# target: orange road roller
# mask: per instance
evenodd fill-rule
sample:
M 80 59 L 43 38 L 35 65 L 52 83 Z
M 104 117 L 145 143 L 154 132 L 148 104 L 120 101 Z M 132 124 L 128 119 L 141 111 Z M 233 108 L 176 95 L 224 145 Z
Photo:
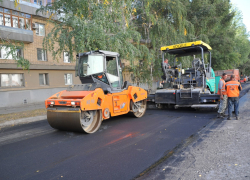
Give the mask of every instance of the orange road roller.
M 47 119 L 50 126 L 56 129 L 68 131 L 75 131 L 89 133 L 94 133 L 100 128 L 102 121 L 111 117 L 129 113 L 138 118 L 143 116 L 145 113 L 147 104 L 147 91 L 139 87 L 131 86 L 127 81 L 123 82 L 121 65 L 118 53 L 107 51 L 98 50 L 85 53 L 81 53 L 77 55 L 76 70 L 76 74 L 80 79 L 82 84 L 69 86 L 66 90 L 57 93 L 45 100 L 45 104 L 47 111 Z

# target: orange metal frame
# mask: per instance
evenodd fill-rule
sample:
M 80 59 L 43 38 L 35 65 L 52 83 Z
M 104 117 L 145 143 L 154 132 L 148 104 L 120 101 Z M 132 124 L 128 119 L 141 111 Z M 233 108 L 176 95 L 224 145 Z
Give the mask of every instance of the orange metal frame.
M 137 102 L 143 100 L 147 98 L 147 91 L 139 87 L 129 86 L 127 90 L 124 90 L 120 92 L 104 94 L 103 90 L 100 88 L 98 88 L 93 91 L 67 91 L 65 90 L 55 94 L 46 100 L 45 103 L 46 108 L 50 107 L 51 106 L 55 107 L 57 106 L 72 107 L 71 102 L 73 101 L 76 102 L 80 102 L 80 105 L 76 106 L 72 106 L 78 108 L 79 108 L 83 111 L 94 110 L 102 110 L 103 119 L 108 119 L 109 117 L 105 117 L 104 114 L 104 109 L 108 109 L 110 113 L 110 117 L 115 116 L 126 114 L 130 111 L 130 101 Z M 52 100 L 54 103 L 53 105 L 49 105 Z

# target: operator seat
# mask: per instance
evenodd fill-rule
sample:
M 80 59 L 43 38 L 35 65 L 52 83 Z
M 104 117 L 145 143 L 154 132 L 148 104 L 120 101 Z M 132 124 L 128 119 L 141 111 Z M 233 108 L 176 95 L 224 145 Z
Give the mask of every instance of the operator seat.
M 128 81 L 124 81 L 122 89 L 129 89 L 127 88 L 131 85 Z
M 192 62 L 192 68 L 196 68 L 196 69 L 200 68 L 200 67 L 202 63 L 200 59 L 201 58 L 195 58 Z

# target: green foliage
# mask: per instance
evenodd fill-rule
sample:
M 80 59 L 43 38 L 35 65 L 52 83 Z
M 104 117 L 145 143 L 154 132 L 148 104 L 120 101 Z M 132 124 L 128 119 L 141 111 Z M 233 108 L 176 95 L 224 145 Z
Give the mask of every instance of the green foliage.
M 249 44 L 248 35 L 245 28 L 242 23 L 240 14 L 238 10 L 231 7 L 230 0 L 153 0 L 125 0 L 121 1 L 113 0 L 62 0 L 53 2 L 52 6 L 41 7 L 40 11 L 45 13 L 52 12 L 49 21 L 54 24 L 54 28 L 47 35 L 44 40 L 44 47 L 53 53 L 54 58 L 60 58 L 64 50 L 68 51 L 72 60 L 76 53 L 100 49 L 119 52 L 122 58 L 130 61 L 130 66 L 126 68 L 133 73 L 135 82 L 151 82 L 152 76 L 159 79 L 162 74 L 161 69 L 161 56 L 160 47 L 180 43 L 201 40 L 211 45 L 213 49 L 212 54 L 212 65 L 215 70 L 228 69 L 240 67 L 247 62 L 249 62 Z M 183 67 L 190 67 L 191 58 L 183 58 L 178 61 L 182 63 Z M 54 20 L 55 14 L 59 20 Z M 169 56 L 171 64 L 173 58 Z
M 24 43 L 20 41 L 13 41 L 9 39 L 6 37 L 1 37 L 0 35 L 0 45 L 1 43 L 0 50 L 3 48 L 10 50 L 7 53 L 7 59 L 10 55 L 12 58 L 12 59 L 16 60 L 17 64 L 17 67 L 21 67 L 24 70 L 29 70 L 30 64 L 29 60 L 26 59 L 22 57 L 17 57 L 16 49 L 24 49 Z M 19 2 L 18 0 L 14 0 L 14 5 L 15 9 L 19 4 Z M 0 0 L 1 3 L 3 1 L 1 0 Z M 20 7 L 19 8 L 20 10 Z
M 3 48 L 7 50 L 8 49 L 6 56 L 7 59 L 10 55 L 14 61 L 15 59 L 17 63 L 17 67 L 20 67 L 24 70 L 29 70 L 30 64 L 29 60 L 26 59 L 22 57 L 17 57 L 16 49 L 24 49 L 24 45 L 23 42 L 16 41 L 12 41 L 8 39 L 1 38 L 1 42 L 0 45 L 1 43 L 0 49 L 0 51 L 2 47 Z
M 140 44 L 141 37 L 139 32 L 137 32 L 133 24 L 132 18 L 133 4 L 133 0 L 119 1 L 105 1 L 83 0 L 79 1 L 63 0 L 53 2 L 53 6 L 42 7 L 39 11 L 48 12 L 46 11 L 57 12 L 57 16 L 60 23 L 59 23 L 51 18 L 50 22 L 54 24 L 54 28 L 47 35 L 44 40 L 44 46 L 53 53 L 54 58 L 60 57 L 63 51 L 68 50 L 72 60 L 77 52 L 83 52 L 100 49 L 118 52 L 120 53 L 123 59 L 130 60 L 132 69 L 134 69 L 136 61 L 144 55 L 148 49 L 143 45 Z
M 235 39 L 234 43 L 235 41 L 234 51 L 237 57 L 237 60 L 233 63 L 234 67 L 239 68 L 243 74 L 248 75 L 250 74 L 250 42 L 248 38 L 249 37 L 249 33 L 246 30 L 246 28 L 242 21 L 242 17 L 241 13 L 238 9 L 234 8 L 236 13 L 236 14 L 233 20 L 233 25 L 235 29 L 236 32 Z
M 184 42 L 190 37 L 184 35 L 184 31 L 193 31 L 193 26 L 186 19 L 186 11 L 185 7 L 180 0 L 176 1 L 165 1 L 161 0 L 153 1 L 149 0 L 145 1 L 135 1 L 131 0 L 121 1 L 98 1 L 88 0 L 76 1 L 63 0 L 54 2 L 52 6 L 43 7 L 38 11 L 47 12 L 56 12 L 60 24 L 51 17 L 50 22 L 54 24 L 54 28 L 47 35 L 44 40 L 44 47 L 53 52 L 54 58 L 60 58 L 63 51 L 68 50 L 72 60 L 75 53 L 100 49 L 119 52 L 123 58 L 130 61 L 129 69 L 135 76 L 135 82 L 151 82 L 151 66 L 154 69 L 160 69 L 161 59 L 160 46 L 176 43 Z M 153 76 L 158 77 L 161 75 L 161 71 L 153 71 Z
M 24 69 L 22 70 L 29 70 L 30 64 L 29 60 L 22 58 L 21 58 L 17 60 L 17 67 L 20 67 Z
M 162 74 L 161 69 L 161 58 L 160 47 L 172 44 L 182 43 L 190 40 L 192 36 L 188 36 L 194 31 L 193 25 L 187 20 L 187 13 L 186 8 L 183 3 L 179 0 L 172 1 L 168 0 L 157 0 L 153 1 L 149 0 L 145 0 L 143 1 L 136 1 L 135 7 L 136 9 L 136 13 L 134 13 L 135 19 L 135 25 L 138 31 L 141 35 L 143 40 L 149 42 L 148 46 L 150 55 L 146 58 L 143 62 L 149 65 L 152 65 L 154 70 L 152 75 L 159 78 Z M 148 72 L 151 66 L 147 66 L 147 70 Z M 185 31 L 190 33 L 185 35 Z
M 249 35 L 247 34 L 246 29 L 242 22 L 242 16 L 237 8 L 231 7 L 230 0 L 206 0 L 202 1 L 196 0 L 191 1 L 193 2 L 185 2 L 188 10 L 188 18 L 195 27 L 195 40 L 202 40 L 209 44 L 213 48 L 212 55 L 212 67 L 216 70 L 222 70 L 226 69 L 239 68 L 243 64 L 249 60 L 248 56 L 250 52 L 249 40 L 248 39 Z

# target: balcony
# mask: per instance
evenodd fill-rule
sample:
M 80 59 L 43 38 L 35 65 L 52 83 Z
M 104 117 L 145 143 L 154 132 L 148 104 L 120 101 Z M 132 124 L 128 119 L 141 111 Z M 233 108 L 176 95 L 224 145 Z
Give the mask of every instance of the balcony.
M 32 30 L 28 30 L 17 28 L 9 27 L 0 25 L 0 35 L 2 39 L 6 39 L 11 40 L 21 41 L 25 43 L 32 43 L 33 41 L 33 32 Z

